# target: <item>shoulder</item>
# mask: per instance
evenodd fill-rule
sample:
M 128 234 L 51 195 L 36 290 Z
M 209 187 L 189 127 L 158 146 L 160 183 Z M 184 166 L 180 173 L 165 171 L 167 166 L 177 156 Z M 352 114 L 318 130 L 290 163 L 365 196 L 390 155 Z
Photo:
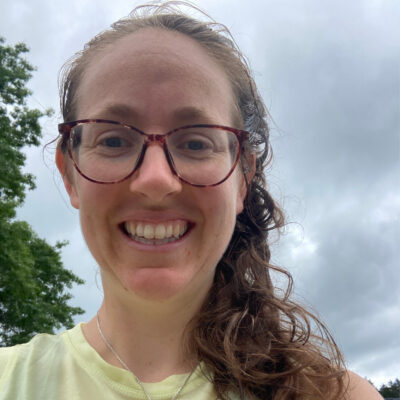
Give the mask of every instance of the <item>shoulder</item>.
M 348 370 L 346 378 L 346 385 L 348 385 L 348 390 L 346 400 L 382 400 L 383 398 L 373 386 L 369 382 L 353 372 L 349 371 Z
M 59 395 L 64 389 L 65 379 L 63 379 L 66 366 L 70 366 L 73 364 L 69 355 L 68 334 L 75 329 L 71 330 L 62 332 L 56 335 L 42 334 L 37 335 L 27 343 L 5 348 L 0 348 L 0 399 L 36 399 L 61 398 Z M 63 398 L 78 398 L 72 396 Z M 46 385 L 42 384 L 46 381 Z
M 9 365 L 15 358 L 18 352 L 19 348 L 19 346 L 15 346 L 11 347 L 4 347 L 0 348 L 0 380 L 4 375 L 6 371 L 9 367 Z
M 58 354 L 63 346 L 64 348 L 63 337 L 65 332 L 56 335 L 46 334 L 39 334 L 34 337 L 28 342 L 23 344 L 7 347 L 0 348 L 0 381 L 6 375 L 17 368 L 19 369 L 23 369 L 29 365 L 40 365 L 48 356 L 48 354 Z

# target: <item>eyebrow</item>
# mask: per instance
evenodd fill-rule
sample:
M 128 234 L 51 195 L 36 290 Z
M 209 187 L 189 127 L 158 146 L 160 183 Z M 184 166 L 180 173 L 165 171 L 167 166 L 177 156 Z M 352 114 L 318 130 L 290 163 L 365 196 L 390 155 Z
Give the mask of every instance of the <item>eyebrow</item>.
M 176 119 L 180 121 L 210 123 L 216 123 L 219 121 L 212 120 L 210 116 L 202 109 L 195 107 L 189 106 L 187 106 L 176 110 L 173 114 Z
M 130 118 L 130 119 L 134 118 L 138 116 L 138 114 L 135 110 L 135 109 L 125 104 L 113 103 L 115 104 L 110 104 L 105 107 L 101 109 L 96 113 L 95 118 L 101 118 L 108 117 L 111 115 L 119 118 L 126 119 Z
M 185 106 L 175 110 L 172 114 L 172 119 L 179 121 L 181 123 L 215 123 L 219 122 L 214 120 L 202 109 L 197 107 L 191 106 Z M 136 120 L 140 120 L 140 114 L 132 107 L 128 105 L 120 103 L 114 103 L 108 105 L 95 114 L 95 118 L 102 118 L 111 116 L 122 119 L 123 121 Z

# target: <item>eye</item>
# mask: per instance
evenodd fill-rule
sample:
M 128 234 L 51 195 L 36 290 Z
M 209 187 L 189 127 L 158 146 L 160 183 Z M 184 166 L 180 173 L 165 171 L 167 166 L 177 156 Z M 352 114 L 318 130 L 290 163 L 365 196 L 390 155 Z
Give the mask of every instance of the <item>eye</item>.
M 117 136 L 111 136 L 101 140 L 99 144 L 103 146 L 113 148 L 117 148 L 126 147 L 130 145 L 130 143 L 128 143 L 128 141 L 121 137 Z
M 123 151 L 127 150 L 132 149 L 141 145 L 141 140 L 140 136 L 133 131 L 128 130 L 124 129 L 115 129 L 111 130 L 107 130 L 102 132 L 98 132 L 95 138 L 95 142 L 94 144 L 98 149 L 102 149 L 102 151 Z
M 97 123 L 97 130 L 87 131 L 88 136 L 86 150 L 89 151 L 94 152 L 100 156 L 107 157 L 134 156 L 142 149 L 143 141 L 141 135 L 134 131 L 129 129 L 119 129 L 106 124 L 101 125 Z
M 198 133 L 187 133 L 174 138 L 176 139 L 170 147 L 172 151 L 174 157 L 183 157 L 187 159 L 196 160 L 203 160 L 208 158 L 212 156 L 215 152 L 214 143 L 207 137 Z
M 194 151 L 203 151 L 208 149 L 212 147 L 212 143 L 208 140 L 203 137 L 198 137 L 194 138 L 188 137 L 184 142 L 183 140 L 179 147 L 185 150 Z
M 173 158 L 179 158 L 196 161 L 203 161 L 215 159 L 217 157 L 223 157 L 229 154 L 229 133 L 222 130 L 218 130 L 208 126 L 200 126 L 185 128 L 175 131 L 170 137 L 168 143 L 168 148 Z

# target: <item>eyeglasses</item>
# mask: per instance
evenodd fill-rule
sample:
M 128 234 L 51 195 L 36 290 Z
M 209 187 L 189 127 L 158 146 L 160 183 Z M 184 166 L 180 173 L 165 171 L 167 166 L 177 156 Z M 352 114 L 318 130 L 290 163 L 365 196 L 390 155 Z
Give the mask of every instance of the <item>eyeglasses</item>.
M 154 142 L 163 147 L 165 155 L 172 172 L 181 180 L 191 185 L 200 187 L 215 186 L 222 183 L 231 175 L 239 161 L 241 147 L 243 142 L 248 138 L 249 132 L 224 126 L 207 124 L 189 125 L 172 130 L 165 134 L 147 134 L 132 126 L 115 121 L 99 119 L 83 119 L 59 124 L 58 129 L 63 138 L 63 143 L 67 143 L 69 156 L 73 162 L 76 169 L 82 176 L 90 181 L 101 184 L 119 183 L 130 177 L 140 166 L 144 158 L 148 145 Z

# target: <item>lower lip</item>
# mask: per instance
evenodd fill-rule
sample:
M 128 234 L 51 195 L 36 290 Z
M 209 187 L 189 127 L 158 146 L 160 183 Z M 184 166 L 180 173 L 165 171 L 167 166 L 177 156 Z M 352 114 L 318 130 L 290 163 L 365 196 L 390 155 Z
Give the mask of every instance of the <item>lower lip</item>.
M 121 232 L 128 244 L 128 245 L 133 247 L 138 250 L 148 252 L 166 252 L 171 251 L 180 246 L 186 241 L 190 234 L 193 226 L 189 226 L 187 230 L 183 236 L 178 239 L 168 243 L 160 244 L 152 244 L 142 243 L 129 236 L 121 226 L 120 229 Z

